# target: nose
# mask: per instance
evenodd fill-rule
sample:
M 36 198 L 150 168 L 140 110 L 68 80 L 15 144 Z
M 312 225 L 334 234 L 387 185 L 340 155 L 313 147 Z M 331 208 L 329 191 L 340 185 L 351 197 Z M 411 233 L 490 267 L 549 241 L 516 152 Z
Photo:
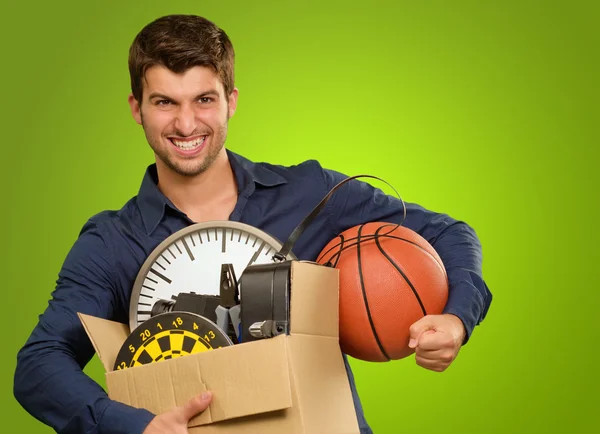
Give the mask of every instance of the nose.
M 179 108 L 178 112 L 175 119 L 175 127 L 179 133 L 183 136 L 189 136 L 195 131 L 196 127 L 196 121 L 195 114 L 194 110 L 190 106 L 186 104 L 182 104 Z

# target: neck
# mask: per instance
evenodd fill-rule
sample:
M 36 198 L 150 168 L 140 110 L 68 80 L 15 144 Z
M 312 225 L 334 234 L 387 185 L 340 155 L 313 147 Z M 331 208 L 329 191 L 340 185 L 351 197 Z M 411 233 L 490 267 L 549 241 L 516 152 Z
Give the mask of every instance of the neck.
M 176 207 L 185 213 L 193 220 L 197 222 L 202 220 L 218 218 L 227 219 L 237 199 L 237 185 L 234 174 L 229 162 L 225 148 L 223 148 L 217 158 L 207 170 L 195 176 L 183 176 L 166 167 L 161 161 L 157 159 L 157 170 L 159 182 L 158 187 L 164 195 L 170 199 Z

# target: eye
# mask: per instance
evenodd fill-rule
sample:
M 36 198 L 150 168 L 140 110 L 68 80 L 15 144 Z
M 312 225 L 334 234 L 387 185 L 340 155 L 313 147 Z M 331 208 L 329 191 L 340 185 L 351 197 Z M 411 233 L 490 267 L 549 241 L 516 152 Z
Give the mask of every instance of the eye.
M 209 103 L 213 101 L 213 99 L 209 97 L 202 97 L 198 99 L 200 100 L 199 101 L 204 104 L 205 104 Z
M 155 103 L 156 105 L 161 106 L 169 105 L 171 101 L 163 99 L 161 100 L 157 100 Z

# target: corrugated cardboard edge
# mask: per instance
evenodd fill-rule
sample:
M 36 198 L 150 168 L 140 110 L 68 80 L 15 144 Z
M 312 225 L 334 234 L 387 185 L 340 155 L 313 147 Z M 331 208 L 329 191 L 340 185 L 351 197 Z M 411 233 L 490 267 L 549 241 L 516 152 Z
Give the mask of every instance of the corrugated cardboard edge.
M 289 337 L 288 346 L 289 357 L 293 360 L 292 380 L 294 385 L 295 395 L 294 406 L 298 405 L 302 419 L 303 432 L 307 434 L 359 434 L 360 432 L 348 377 L 337 338 L 318 336 L 294 335 Z
M 293 262 L 291 269 L 291 281 L 290 324 L 291 334 L 302 334 L 338 338 L 339 334 L 339 270 L 308 262 Z
M 129 335 L 129 327 L 124 324 L 77 312 L 78 316 L 95 350 L 105 369 L 105 372 L 113 371 L 114 363 L 123 343 Z

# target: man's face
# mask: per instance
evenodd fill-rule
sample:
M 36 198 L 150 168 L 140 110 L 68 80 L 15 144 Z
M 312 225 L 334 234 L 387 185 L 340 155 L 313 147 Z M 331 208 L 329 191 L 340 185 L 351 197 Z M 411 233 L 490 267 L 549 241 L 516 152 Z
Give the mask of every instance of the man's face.
M 162 66 L 153 66 L 146 71 L 142 100 L 139 104 L 131 94 L 129 98 L 132 114 L 137 123 L 142 125 L 147 139 L 156 156 L 157 166 L 184 176 L 194 176 L 203 172 L 210 167 L 222 149 L 226 139 L 228 120 L 235 112 L 238 92 L 236 88 L 227 98 L 220 80 L 211 68 L 196 66 L 181 74 L 177 74 Z

